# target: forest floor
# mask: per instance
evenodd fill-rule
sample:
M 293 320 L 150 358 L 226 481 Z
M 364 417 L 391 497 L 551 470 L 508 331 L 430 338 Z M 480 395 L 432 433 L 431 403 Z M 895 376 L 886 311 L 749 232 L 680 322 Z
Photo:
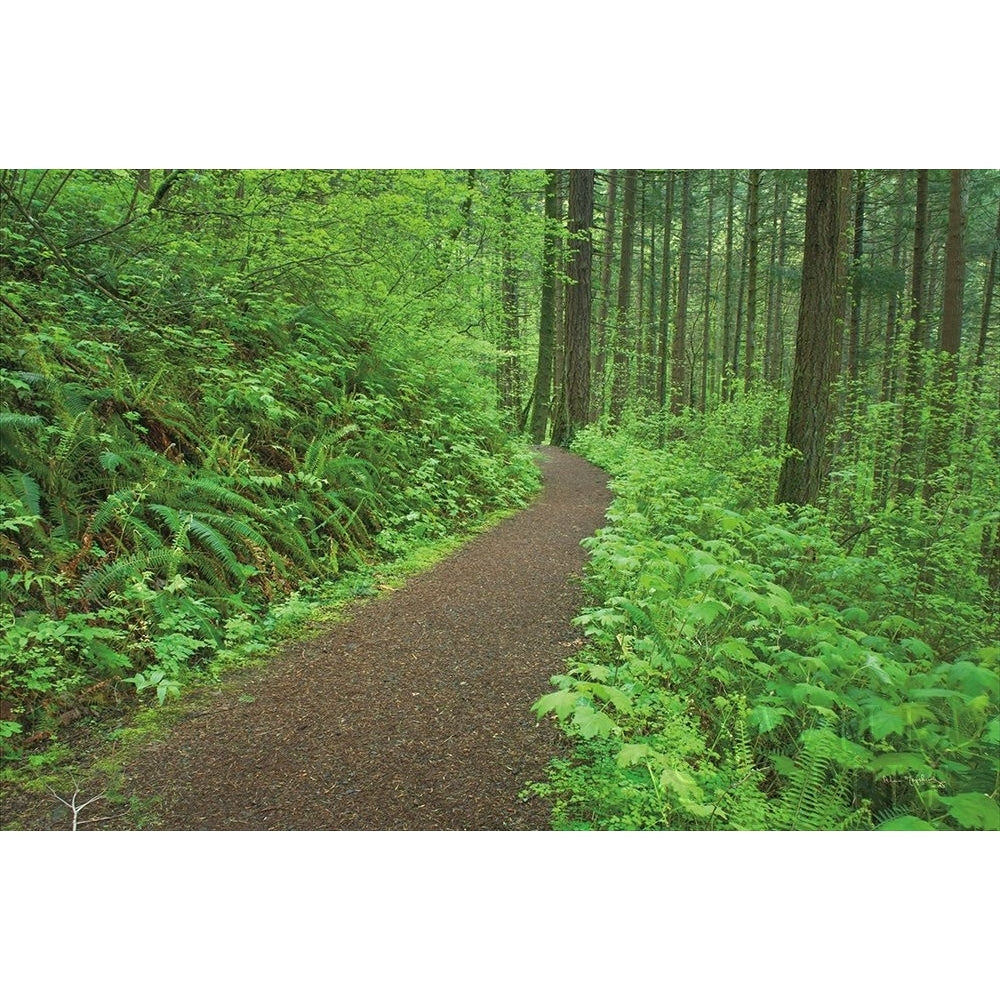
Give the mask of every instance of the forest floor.
M 543 780 L 548 760 L 570 749 L 551 720 L 537 721 L 530 708 L 583 639 L 571 622 L 584 602 L 580 579 L 586 556 L 580 542 L 602 525 L 610 498 L 604 473 L 576 455 L 556 448 L 541 448 L 543 489 L 533 503 L 387 595 L 352 606 L 344 619 L 286 647 L 263 667 L 243 671 L 175 708 L 176 720 L 152 741 L 128 748 L 113 800 L 133 807 L 113 806 L 111 796 L 79 812 L 82 830 L 245 830 L 550 830 L 549 805 L 519 796 L 529 782 Z M 3 826 L 24 829 L 68 829 L 73 815 L 50 794 L 5 796 Z M 102 791 L 91 784 L 80 789 L 79 803 Z

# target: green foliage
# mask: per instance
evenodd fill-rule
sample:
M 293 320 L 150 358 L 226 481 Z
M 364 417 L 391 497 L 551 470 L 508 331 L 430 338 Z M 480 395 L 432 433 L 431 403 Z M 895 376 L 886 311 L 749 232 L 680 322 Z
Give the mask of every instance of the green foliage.
M 464 244 L 440 239 L 455 224 L 466 192 L 464 175 L 430 171 L 178 171 L 144 181 L 140 171 L 2 171 L 0 175 L 0 264 L 4 273 L 5 333 L 1 347 L 0 580 L 3 590 L 0 684 L 5 744 L 44 728 L 99 680 L 155 693 L 161 702 L 267 623 L 269 611 L 374 561 L 404 555 L 413 545 L 459 531 L 491 510 L 523 504 L 538 484 L 538 472 L 523 447 L 505 434 L 482 356 Z
M 614 474 L 609 523 L 589 541 L 588 585 L 594 604 L 579 617 L 590 644 L 534 706 L 539 715 L 553 714 L 577 741 L 577 757 L 554 765 L 548 781 L 533 790 L 552 799 L 557 823 L 565 827 L 719 829 L 996 828 L 1000 702 L 998 624 L 978 571 L 979 532 L 944 531 L 933 511 L 913 509 L 905 528 L 896 506 L 870 515 L 870 544 L 858 555 L 840 543 L 827 514 L 810 508 L 794 511 L 770 504 L 779 461 L 769 449 L 721 432 L 734 414 L 729 410 L 689 426 L 665 451 L 637 444 L 642 426 L 611 437 L 583 431 L 575 445 Z M 935 565 L 934 586 L 921 583 L 926 565 Z

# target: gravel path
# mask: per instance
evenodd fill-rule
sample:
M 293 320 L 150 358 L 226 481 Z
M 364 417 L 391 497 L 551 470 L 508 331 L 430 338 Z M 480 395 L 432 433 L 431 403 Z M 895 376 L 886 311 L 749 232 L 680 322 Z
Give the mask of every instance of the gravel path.
M 582 639 L 570 622 L 584 601 L 578 578 L 586 558 L 580 542 L 602 525 L 609 500 L 605 474 L 578 456 L 555 448 L 541 448 L 544 489 L 531 506 L 482 535 L 387 597 L 359 605 L 348 620 L 293 648 L 235 690 L 219 694 L 200 714 L 180 722 L 165 740 L 142 751 L 127 766 L 125 793 L 154 800 L 159 829 L 179 830 L 549 830 L 548 808 L 538 800 L 518 801 L 525 783 L 543 778 L 546 763 L 562 749 L 561 736 L 550 721 L 538 722 L 529 708 Z

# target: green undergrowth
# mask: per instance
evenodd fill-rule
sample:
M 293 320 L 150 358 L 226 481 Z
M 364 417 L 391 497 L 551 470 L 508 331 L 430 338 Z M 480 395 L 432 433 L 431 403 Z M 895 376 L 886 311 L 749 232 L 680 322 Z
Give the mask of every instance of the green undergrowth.
M 979 544 L 967 524 L 943 541 L 935 511 L 889 509 L 874 513 L 866 547 L 853 551 L 823 512 L 810 508 L 794 511 L 769 502 L 781 457 L 772 449 L 740 440 L 736 413 L 693 427 L 662 450 L 631 435 L 602 436 L 587 430 L 576 440 L 579 451 L 612 473 L 615 496 L 606 525 L 588 541 L 590 605 L 578 619 L 590 642 L 534 705 L 539 716 L 553 714 L 576 742 L 573 758 L 554 762 L 546 781 L 528 790 L 551 800 L 556 828 L 717 830 L 998 829 L 999 736 L 997 616 L 976 558 Z M 930 543 L 943 550 L 932 579 L 920 572 Z
M 491 512 L 521 506 L 538 486 L 538 472 L 527 448 L 504 429 L 488 367 L 489 344 L 477 339 L 463 261 L 431 225 L 398 210 L 408 199 L 448 218 L 459 195 L 433 173 L 401 176 L 282 173 L 215 175 L 181 172 L 155 197 L 121 171 L 22 172 L 0 171 L 0 262 L 4 275 L 0 381 L 0 747 L 7 760 L 36 751 L 68 717 L 128 698 L 164 701 L 209 675 L 226 656 L 251 650 L 286 618 L 428 545 L 460 535 Z
M 287 644 L 307 641 L 333 624 L 346 618 L 359 601 L 379 600 L 405 585 L 415 575 L 427 571 L 471 539 L 516 512 L 516 508 L 487 513 L 459 533 L 427 541 L 413 541 L 390 560 L 346 572 L 272 604 L 251 633 L 184 674 L 176 696 L 162 700 L 129 698 L 76 724 L 70 741 L 63 740 L 58 732 L 28 750 L 10 754 L 0 772 L 5 797 L 15 792 L 28 794 L 32 802 L 47 802 L 56 826 L 65 826 L 70 814 L 63 802 L 81 789 L 99 790 L 105 810 L 129 816 L 130 829 L 156 825 L 156 802 L 130 798 L 124 794 L 123 770 L 132 754 L 167 735 L 172 727 L 224 690 L 242 691 L 247 678 L 267 672 L 268 666 Z M 21 829 L 22 817 L 4 815 L 3 829 Z M 80 750 L 81 725 L 87 736 Z M 239 698 L 253 697 L 241 692 Z

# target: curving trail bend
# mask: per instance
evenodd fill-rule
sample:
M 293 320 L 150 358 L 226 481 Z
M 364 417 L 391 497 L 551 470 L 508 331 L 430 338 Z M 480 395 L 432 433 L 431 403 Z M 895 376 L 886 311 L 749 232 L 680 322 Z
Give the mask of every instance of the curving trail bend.
M 542 802 L 517 799 L 526 782 L 542 779 L 546 763 L 562 749 L 560 733 L 548 719 L 538 724 L 530 707 L 582 638 L 570 622 L 584 602 L 578 578 L 587 557 L 579 542 L 601 526 L 610 500 L 605 473 L 572 453 L 549 447 L 539 449 L 544 487 L 532 505 L 471 542 L 387 597 L 358 605 L 349 619 L 292 648 L 236 690 L 219 693 L 197 714 L 180 722 L 164 741 L 144 749 L 127 764 L 125 794 L 154 799 L 159 828 L 173 830 L 549 830 L 548 810 Z

